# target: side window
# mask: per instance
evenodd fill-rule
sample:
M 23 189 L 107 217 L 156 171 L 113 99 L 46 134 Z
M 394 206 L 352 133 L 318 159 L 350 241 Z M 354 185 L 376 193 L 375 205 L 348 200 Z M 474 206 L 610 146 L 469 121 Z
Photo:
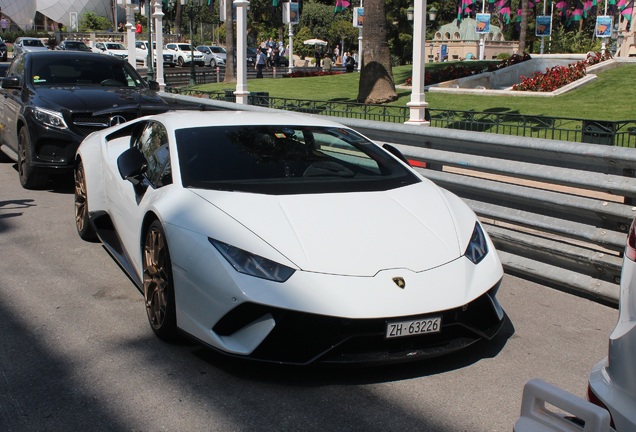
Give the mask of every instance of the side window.
M 316 133 L 312 134 L 315 141 L 314 146 L 319 152 L 335 161 L 341 161 L 350 164 L 363 167 L 375 173 L 380 173 L 378 162 L 373 159 L 370 155 L 355 147 L 337 134 L 323 133 Z
M 140 150 L 147 160 L 147 167 L 146 176 L 155 189 L 172 183 L 170 156 L 167 132 L 163 125 L 157 122 L 149 122 L 145 127 L 137 139 L 134 145 Z

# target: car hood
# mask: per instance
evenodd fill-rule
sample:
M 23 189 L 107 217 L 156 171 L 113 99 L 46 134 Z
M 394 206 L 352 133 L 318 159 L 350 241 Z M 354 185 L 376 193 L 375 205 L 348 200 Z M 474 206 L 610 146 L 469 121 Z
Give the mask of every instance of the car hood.
M 99 111 L 107 108 L 128 107 L 139 104 L 149 104 L 153 105 L 164 104 L 161 98 L 157 96 L 155 92 L 147 89 L 136 89 L 118 88 L 95 86 L 76 86 L 70 85 L 66 87 L 60 85 L 55 87 L 41 87 L 37 89 L 38 100 L 35 105 L 52 109 L 59 110 L 66 109 L 72 111 Z
M 22 51 L 27 52 L 46 51 L 50 50 L 49 49 L 48 47 L 34 47 L 28 46 L 30 47 L 22 47 Z
M 440 190 L 427 182 L 388 191 L 355 193 L 294 195 L 279 196 L 196 190 L 196 194 L 218 207 L 283 255 L 301 269 L 313 272 L 371 277 L 381 270 L 403 268 L 418 272 L 440 266 L 458 258 L 462 254 L 453 216 Z M 233 244 L 238 247 L 250 250 L 247 244 Z M 217 239 L 232 243 L 232 239 Z M 474 226 L 475 220 L 465 222 Z

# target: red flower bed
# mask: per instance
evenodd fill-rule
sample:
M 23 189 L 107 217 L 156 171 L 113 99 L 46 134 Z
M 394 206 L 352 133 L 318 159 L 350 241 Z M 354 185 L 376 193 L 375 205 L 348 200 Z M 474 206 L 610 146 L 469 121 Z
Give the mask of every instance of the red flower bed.
M 590 66 L 611 58 L 610 54 L 601 55 L 600 53 L 588 53 L 586 60 L 565 66 L 556 66 L 552 68 L 547 68 L 545 73 L 536 72 L 529 78 L 521 76 L 521 83 L 514 85 L 511 90 L 522 91 L 549 92 L 554 91 L 585 76 L 586 74 L 586 67 Z
M 584 61 L 582 61 L 566 66 L 557 66 L 550 68 L 546 68 L 545 73 L 540 72 L 536 72 L 529 78 L 521 76 L 521 83 L 513 85 L 512 90 L 519 91 L 550 92 L 554 91 L 585 76 L 586 74 L 586 65 Z

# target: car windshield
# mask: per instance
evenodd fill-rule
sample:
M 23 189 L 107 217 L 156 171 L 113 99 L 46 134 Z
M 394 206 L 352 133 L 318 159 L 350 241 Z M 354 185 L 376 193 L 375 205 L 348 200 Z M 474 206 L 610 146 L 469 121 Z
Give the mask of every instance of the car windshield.
M 44 47 L 44 45 L 42 41 L 38 39 L 27 39 L 22 41 L 24 46 L 37 47 Z
M 127 87 L 138 88 L 143 86 L 141 79 L 127 62 L 117 62 L 105 61 L 99 56 L 91 56 L 70 59 L 66 58 L 52 60 L 50 56 L 45 58 L 33 58 L 31 67 L 33 84 L 37 86 L 54 85 L 95 85 L 115 87 Z
M 191 45 L 185 44 L 179 44 L 178 46 L 179 50 L 186 51 L 190 51 L 192 49 Z
M 221 126 L 178 129 L 175 133 L 183 186 L 203 189 L 239 191 L 269 194 L 287 194 L 368 191 L 375 190 L 386 190 L 419 182 L 418 178 L 392 157 L 371 142 L 351 130 L 339 128 L 286 126 Z
M 112 50 L 124 50 L 126 49 L 122 44 L 118 43 L 107 43 L 106 45 L 107 49 Z
M 66 42 L 65 45 L 66 49 L 73 50 L 89 50 L 89 48 L 82 42 Z

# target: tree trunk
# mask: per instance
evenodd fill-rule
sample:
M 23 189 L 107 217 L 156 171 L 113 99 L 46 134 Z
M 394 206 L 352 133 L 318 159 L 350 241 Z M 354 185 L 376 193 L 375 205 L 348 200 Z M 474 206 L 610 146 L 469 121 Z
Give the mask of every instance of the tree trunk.
M 528 0 L 521 0 L 522 13 L 521 18 L 520 26 L 519 45 L 519 53 L 517 54 L 523 55 L 526 49 L 526 39 L 528 23 Z
M 231 83 L 236 82 L 235 59 L 238 57 L 236 51 L 236 45 L 234 35 L 234 30 L 232 1 L 228 0 L 225 3 L 225 14 L 226 18 L 225 22 L 226 28 L 225 36 L 226 52 L 226 66 L 225 70 L 224 83 Z M 243 56 L 247 55 L 243 52 Z
M 385 5 L 384 0 L 366 0 L 364 4 L 364 35 L 362 47 L 363 52 L 362 67 L 359 81 L 358 102 L 368 104 L 374 104 L 390 102 L 397 99 L 397 95 L 392 74 L 389 48 L 387 40 Z
M 174 31 L 178 36 L 178 42 L 181 42 L 181 24 L 182 20 L 183 8 L 180 3 L 181 2 L 176 2 L 175 19 L 174 25 L 175 27 Z M 133 20 L 133 24 L 134 26 L 134 22 Z

